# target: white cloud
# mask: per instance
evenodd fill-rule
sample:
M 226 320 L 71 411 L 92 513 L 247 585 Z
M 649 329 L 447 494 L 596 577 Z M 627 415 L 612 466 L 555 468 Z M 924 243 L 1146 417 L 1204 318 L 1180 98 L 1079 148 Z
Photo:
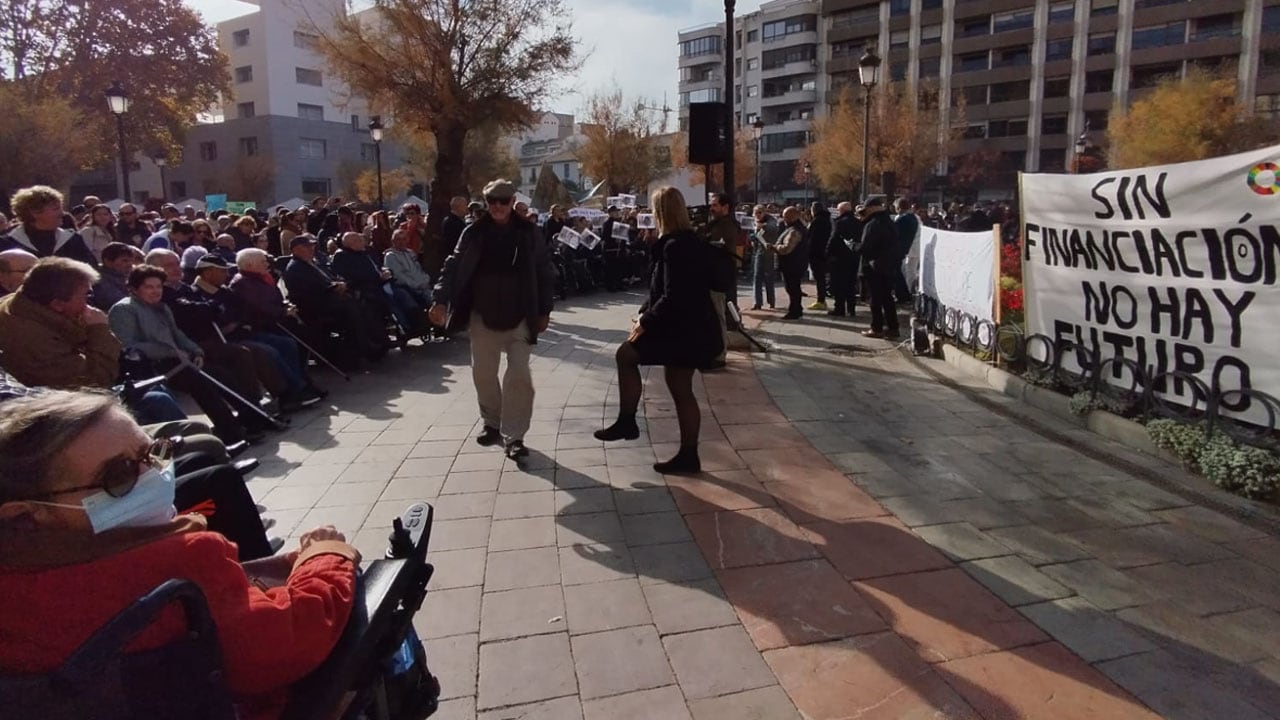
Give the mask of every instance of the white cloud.
M 714 0 L 566 0 L 573 16 L 573 32 L 587 58 L 577 75 L 561 83 L 562 91 L 548 99 L 548 109 L 578 114 L 590 93 L 616 83 L 629 98 L 643 96 L 660 106 L 665 92 L 668 106 L 677 108 L 677 34 L 680 29 L 723 19 L 723 4 Z M 186 0 L 187 4 L 200 11 L 208 22 L 214 23 L 252 11 L 254 6 L 232 0 Z

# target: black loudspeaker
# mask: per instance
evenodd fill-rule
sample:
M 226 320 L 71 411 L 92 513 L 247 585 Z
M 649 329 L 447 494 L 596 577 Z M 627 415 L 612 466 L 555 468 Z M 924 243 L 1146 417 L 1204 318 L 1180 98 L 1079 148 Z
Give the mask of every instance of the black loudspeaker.
M 894 172 L 890 171 L 882 172 L 881 183 L 882 192 L 885 197 L 887 203 L 892 202 L 896 194 L 896 176 Z
M 724 163 L 726 156 L 728 129 L 728 115 L 726 103 L 721 102 L 689 103 L 688 162 L 693 165 L 706 165 Z

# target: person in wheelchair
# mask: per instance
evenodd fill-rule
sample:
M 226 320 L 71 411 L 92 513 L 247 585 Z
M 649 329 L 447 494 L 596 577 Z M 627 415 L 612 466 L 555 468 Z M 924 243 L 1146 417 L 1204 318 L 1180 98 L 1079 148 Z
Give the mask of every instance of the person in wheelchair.
M 163 452 L 109 396 L 53 390 L 38 397 L 19 398 L 0 406 L 0 550 L 0 672 L 11 674 L 47 673 L 60 666 L 86 639 L 134 601 L 171 578 L 185 578 L 200 587 L 216 624 L 226 684 L 241 720 L 269 720 L 280 716 L 290 686 L 319 666 L 341 637 L 354 603 L 359 553 L 332 527 L 317 528 L 301 535 L 299 549 L 277 557 L 242 564 L 236 545 L 217 533 L 208 532 L 203 517 L 175 514 L 174 468 L 157 453 Z M 186 624 L 178 607 L 169 607 L 129 645 L 131 653 L 165 646 L 185 635 Z
M 407 337 L 421 336 L 429 331 L 424 314 L 425 307 L 407 292 L 395 293 L 392 284 L 393 273 L 382 266 L 378 257 L 366 251 L 367 239 L 359 232 L 346 232 L 341 237 L 342 247 L 332 258 L 332 269 L 346 282 L 348 287 L 360 300 L 373 308 L 384 318 L 393 318 L 399 329 L 398 334 Z
M 410 232 L 402 227 L 391 234 L 391 247 L 383 254 L 383 265 L 390 274 L 393 293 L 408 295 L 408 298 L 401 300 L 407 305 L 414 303 L 424 308 L 429 308 L 431 301 L 432 284 L 429 277 L 422 267 L 417 257 L 409 246 Z
M 304 322 L 316 328 L 330 328 L 339 333 L 348 349 L 356 351 L 371 361 L 383 358 L 389 348 L 386 335 L 350 291 L 346 283 L 316 263 L 316 239 L 309 234 L 295 236 L 290 242 L 292 256 L 283 273 L 283 279 L 290 301 L 296 305 Z

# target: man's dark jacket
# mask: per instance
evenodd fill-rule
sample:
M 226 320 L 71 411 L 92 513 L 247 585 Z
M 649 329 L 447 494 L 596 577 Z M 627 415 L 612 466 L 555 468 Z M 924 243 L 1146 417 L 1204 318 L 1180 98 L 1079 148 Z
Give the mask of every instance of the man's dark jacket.
M 861 254 L 864 275 L 877 274 L 891 277 L 896 274 L 901 260 L 899 251 L 896 227 L 886 211 L 881 210 L 872 214 L 864 224 Z
M 376 294 L 382 292 L 383 280 L 381 274 L 381 265 L 374 255 L 366 251 L 354 251 L 343 247 L 331 258 L 331 269 L 346 282 L 350 289 L 362 294 Z
M 466 227 L 466 223 L 464 219 L 456 215 L 452 212 L 448 212 L 443 220 L 441 229 L 442 237 L 441 253 L 442 257 L 447 257 L 454 251 L 461 236 Z
M 55 243 L 51 255 L 76 260 L 97 268 L 99 263 L 81 236 L 72 230 L 58 229 L 55 232 Z M 0 251 L 15 249 L 24 250 L 38 257 L 45 257 L 28 237 L 25 227 L 20 224 L 11 229 L 8 235 L 0 236 Z
M 822 210 L 813 219 L 808 228 L 809 256 L 811 261 L 822 262 L 828 255 L 828 247 L 833 228 L 830 216 L 826 210 Z
M 448 306 L 447 333 L 460 332 L 468 327 L 473 306 L 472 282 L 481 258 L 485 241 L 498 229 L 495 223 L 487 213 L 464 230 L 454 251 L 445 261 L 433 294 L 434 302 Z M 531 344 L 536 343 L 538 318 L 549 315 L 553 308 L 555 273 L 546 244 L 540 241 L 534 224 L 513 214 L 509 220 L 516 248 L 516 264 L 523 277 L 527 320 Z
M 323 310 L 325 304 L 333 294 L 333 283 L 336 279 L 317 264 L 307 263 L 295 257 L 289 261 L 283 274 L 283 278 L 289 299 L 305 313 L 312 313 Z

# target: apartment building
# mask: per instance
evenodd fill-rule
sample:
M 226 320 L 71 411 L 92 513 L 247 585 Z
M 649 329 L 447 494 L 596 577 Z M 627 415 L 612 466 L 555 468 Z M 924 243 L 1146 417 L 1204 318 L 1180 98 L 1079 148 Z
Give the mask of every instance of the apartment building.
M 825 53 L 820 3 L 815 0 L 780 0 L 763 4 L 757 11 L 739 16 L 735 22 L 735 81 L 734 116 L 740 133 L 751 133 L 759 120 L 764 123 L 758 142 L 760 198 L 767 201 L 800 200 L 806 193 L 803 183 L 795 182 L 795 166 L 808 142 L 811 122 L 826 100 L 827 79 L 822 72 Z M 724 25 L 719 22 L 679 32 L 679 116 L 681 129 L 687 129 L 689 102 L 724 101 L 723 49 Z
M 845 83 L 857 83 L 857 63 L 865 47 L 874 47 L 884 60 L 881 77 L 898 81 L 936 83 L 943 100 L 944 121 L 955 124 L 947 108 L 957 95 L 965 99 L 964 138 L 955 157 L 938 169 L 944 173 L 963 156 L 981 152 L 999 159 L 986 191 L 1001 196 L 1012 189 L 1016 171 L 1062 171 L 1068 167 L 1077 138 L 1096 145 L 1103 140 L 1111 107 L 1129 103 L 1164 76 L 1184 74 L 1190 66 L 1225 68 L 1238 78 L 1240 97 L 1262 114 L 1280 115 L 1280 0 L 822 0 L 819 13 L 815 112 L 823 112 L 823 90 L 830 98 Z M 681 90 L 692 94 L 705 89 L 685 81 L 719 71 L 719 58 L 691 53 L 712 45 L 713 29 L 681 33 Z M 738 115 L 740 132 L 754 120 Z M 765 137 L 774 133 L 767 110 Z

